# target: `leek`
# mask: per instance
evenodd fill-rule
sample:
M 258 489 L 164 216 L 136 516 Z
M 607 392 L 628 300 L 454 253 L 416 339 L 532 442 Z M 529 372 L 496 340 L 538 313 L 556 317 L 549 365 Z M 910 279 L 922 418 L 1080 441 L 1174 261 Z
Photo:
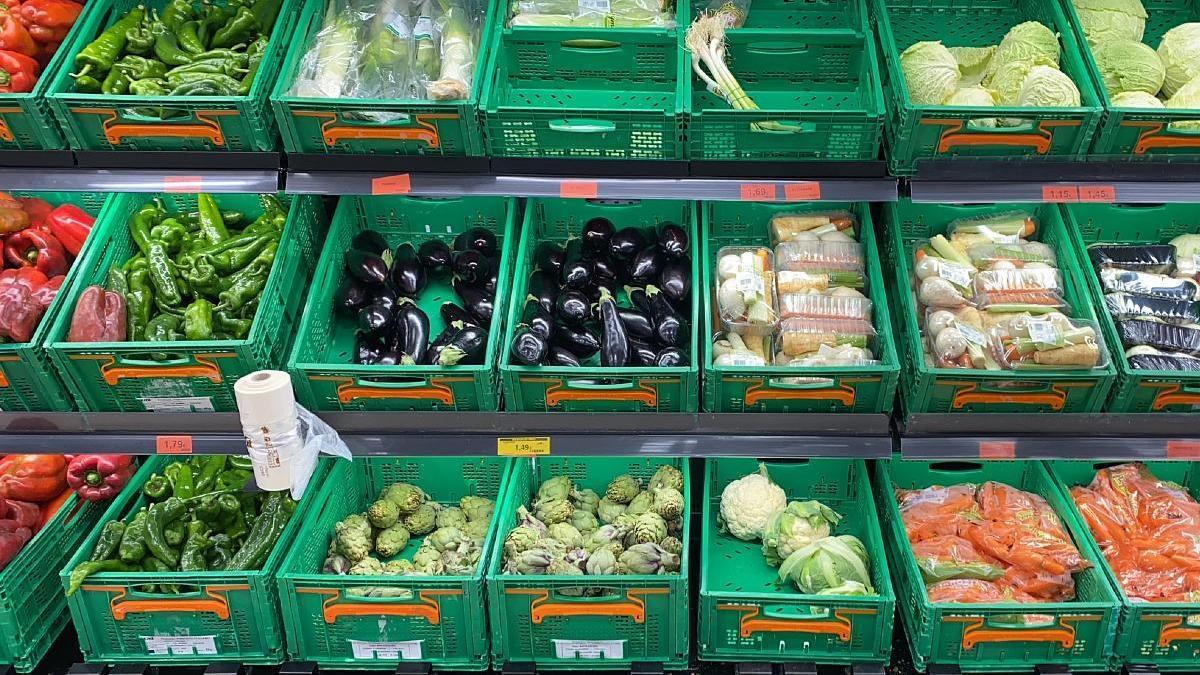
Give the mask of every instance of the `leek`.
M 465 12 L 461 7 L 452 7 L 447 10 L 441 36 L 441 58 L 440 79 L 427 85 L 427 97 L 434 100 L 459 100 L 467 98 L 473 76 L 475 51 Z

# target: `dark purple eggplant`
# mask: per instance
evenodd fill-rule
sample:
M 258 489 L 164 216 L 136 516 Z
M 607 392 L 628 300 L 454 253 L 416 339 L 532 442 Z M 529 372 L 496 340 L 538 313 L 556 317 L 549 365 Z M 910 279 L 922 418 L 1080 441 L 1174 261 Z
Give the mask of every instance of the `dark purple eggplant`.
M 663 348 L 657 355 L 653 365 L 659 367 L 680 367 L 686 365 L 686 357 L 680 348 L 671 346 Z
M 599 309 L 601 332 L 601 365 L 605 367 L 623 367 L 628 364 L 630 356 L 630 349 L 627 332 L 620 318 L 615 300 L 608 290 L 602 288 L 599 303 Z
M 680 346 L 685 343 L 688 337 L 688 327 L 683 317 L 679 315 L 661 291 L 652 285 L 645 289 L 651 305 L 650 316 L 655 328 L 655 335 L 657 342 L 663 346 Z
M 392 310 L 380 304 L 373 303 L 361 309 L 357 315 L 358 325 L 361 330 L 371 332 L 377 331 L 391 324 L 394 318 Z
M 473 317 L 464 309 L 455 303 L 449 302 L 444 302 L 439 311 L 444 324 L 448 326 L 457 321 L 467 324 L 477 324 L 477 320 Z
M 437 365 L 441 351 L 449 344 L 451 340 L 466 324 L 461 321 L 447 323 L 441 333 L 431 342 L 426 351 L 423 363 L 427 365 Z
M 515 331 L 510 351 L 519 363 L 526 365 L 539 365 L 546 359 L 550 347 L 546 338 L 536 333 L 529 325 L 518 325 Z
M 423 291 L 427 283 L 427 276 L 424 268 L 420 262 L 416 251 L 410 243 L 404 243 L 396 249 L 395 255 L 391 270 L 391 276 L 392 284 L 399 295 L 415 298 Z
M 593 284 L 611 289 L 618 288 L 621 283 L 624 272 L 621 266 L 615 265 L 608 259 L 600 256 L 593 256 Z
M 336 310 L 343 315 L 357 315 L 358 311 L 370 303 L 371 290 L 355 277 L 347 276 L 342 281 L 335 296 L 334 302 Z
M 469 250 L 454 253 L 453 270 L 456 276 L 468 284 L 475 286 L 482 286 L 492 272 L 492 261 L 482 253 L 475 250 Z
M 384 284 L 388 278 L 388 266 L 384 259 L 378 255 L 364 251 L 353 249 L 345 253 L 345 265 L 353 277 L 371 286 L 378 286 Z
M 548 359 L 548 365 L 571 367 L 580 367 L 581 363 L 578 357 L 567 349 L 557 346 L 551 346 Z
M 492 263 L 491 271 L 483 284 L 483 289 L 488 293 L 494 296 L 497 292 L 499 277 L 499 272 L 496 265 Z
M 689 238 L 687 232 L 677 224 L 668 222 L 663 224 L 659 230 L 657 246 L 665 255 L 671 258 L 681 258 L 686 255 L 689 249 Z
M 591 303 L 589 299 L 583 292 L 571 290 L 559 295 L 557 302 L 555 315 L 564 323 L 571 326 L 580 326 L 589 318 Z
M 455 237 L 453 245 L 454 251 L 459 252 L 470 250 L 474 250 L 489 258 L 495 256 L 497 251 L 497 241 L 495 235 L 491 231 L 481 227 L 473 227 Z
M 543 307 L 535 299 L 530 298 L 527 301 L 522 313 L 521 323 L 527 325 L 532 331 L 545 339 L 549 339 L 553 331 L 554 322 L 553 315 Z
M 571 240 L 568 244 L 565 262 L 562 271 L 561 284 L 568 289 L 580 289 L 586 286 L 591 282 L 594 270 L 594 261 L 588 256 L 584 255 L 581 242 L 577 240 Z
M 639 228 L 627 227 L 615 233 L 610 240 L 610 251 L 613 258 L 622 261 L 629 261 L 640 251 L 644 249 L 646 245 L 645 236 Z
M 645 340 L 649 340 L 653 338 L 654 334 L 654 327 L 648 316 L 642 312 L 634 309 L 618 308 L 618 315 L 622 322 L 629 336 Z
M 691 286 L 691 275 L 690 262 L 684 257 L 679 259 L 667 259 L 661 270 L 658 279 L 663 294 L 678 307 L 685 306 L 690 296 Z
M 377 232 L 369 229 L 360 231 L 351 241 L 351 249 L 379 255 L 390 248 L 385 239 Z
M 372 296 L 371 303 L 381 305 L 390 310 L 394 310 L 398 297 L 395 291 L 386 285 L 375 290 Z
M 565 262 L 565 251 L 562 247 L 555 243 L 549 242 L 544 242 L 540 244 L 536 250 L 534 258 L 536 269 L 548 272 L 555 278 L 561 278 L 562 269 Z
M 457 332 L 439 354 L 438 365 L 448 366 L 461 365 L 476 365 L 483 364 L 488 336 L 488 332 L 479 326 L 465 325 L 462 329 Z
M 629 277 L 632 283 L 641 284 L 647 284 L 657 281 L 665 260 L 664 256 L 657 246 L 650 246 L 637 253 L 629 265 Z
M 555 311 L 556 303 L 559 290 L 558 277 L 544 270 L 539 270 L 531 273 L 527 289 L 528 295 L 536 300 L 549 312 Z
M 359 333 L 356 337 L 355 342 L 354 363 L 362 365 L 371 365 L 377 362 L 380 356 L 385 349 L 384 342 L 372 333 Z
M 581 360 L 586 360 L 600 350 L 600 340 L 593 332 L 585 327 L 576 328 L 563 325 L 557 325 L 551 339 L 551 343 L 566 349 L 577 356 Z
M 586 223 L 581 232 L 581 237 L 584 248 L 589 251 L 608 253 L 611 240 L 615 233 L 615 229 L 611 221 L 602 217 L 595 217 Z
M 398 365 L 414 365 L 414 362 L 410 356 L 401 352 L 394 350 L 389 350 L 380 354 L 379 358 L 374 365 L 387 365 L 391 366 Z
M 456 277 L 453 281 L 453 286 L 467 311 L 479 326 L 491 326 L 491 322 L 494 312 L 494 296 L 481 289 L 465 284 L 461 279 Z
M 428 316 L 414 301 L 408 298 L 401 298 L 394 318 L 398 327 L 403 326 L 403 337 L 402 352 L 410 356 L 414 362 L 419 363 L 423 362 L 429 341 L 430 333 L 430 325 Z
M 453 263 L 453 257 L 449 248 L 442 240 L 430 239 L 421 244 L 417 252 L 420 262 L 428 274 L 434 276 L 442 276 L 450 271 Z
M 644 287 L 631 286 L 627 285 L 625 290 L 631 304 L 641 312 L 649 314 L 651 310 L 651 303 Z
M 657 353 L 653 347 L 647 342 L 630 337 L 629 341 L 631 356 L 631 364 L 641 366 L 653 366 L 657 357 Z

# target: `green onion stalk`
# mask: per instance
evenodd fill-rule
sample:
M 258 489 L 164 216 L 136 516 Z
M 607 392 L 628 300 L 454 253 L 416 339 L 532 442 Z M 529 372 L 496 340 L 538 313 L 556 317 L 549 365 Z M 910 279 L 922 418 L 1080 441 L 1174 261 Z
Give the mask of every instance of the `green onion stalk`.
M 685 45 L 691 54 L 693 70 L 706 84 L 710 91 L 726 100 L 735 110 L 759 110 L 758 106 L 742 88 L 726 64 L 726 26 L 734 24 L 737 18 L 725 11 L 703 13 L 693 21 L 685 36 Z M 772 121 L 751 123 L 752 131 L 796 132 L 795 128 Z

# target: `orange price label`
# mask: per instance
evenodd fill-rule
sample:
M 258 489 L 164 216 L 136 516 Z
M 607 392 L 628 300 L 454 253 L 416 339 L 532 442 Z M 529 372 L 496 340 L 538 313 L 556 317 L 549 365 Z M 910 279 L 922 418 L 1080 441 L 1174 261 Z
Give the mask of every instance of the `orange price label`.
M 598 197 L 598 184 L 594 181 L 585 181 L 565 180 L 560 183 L 560 197 L 565 198 L 594 199 Z
M 1168 440 L 1166 446 L 1166 454 L 1168 459 L 1187 459 L 1191 460 L 1200 459 L 1200 441 L 1194 440 Z
M 192 436 L 156 436 L 156 453 L 168 455 L 189 455 L 193 453 Z
M 410 174 L 406 173 L 373 178 L 371 184 L 371 195 L 405 195 L 410 193 L 411 189 L 411 179 Z
M 789 183 L 784 185 L 784 193 L 786 201 L 811 201 L 821 199 L 821 184 L 818 182 L 803 182 L 801 183 Z
M 167 193 L 194 193 L 203 192 L 202 187 L 203 181 L 202 176 L 196 175 L 190 176 L 163 176 L 163 191 Z
M 1015 459 L 1016 442 L 1011 441 L 981 441 L 979 444 L 979 458 L 984 459 Z
M 1079 202 L 1079 190 L 1077 186 L 1071 185 L 1047 185 L 1042 187 L 1042 199 L 1046 202 Z
M 740 185 L 740 200 L 747 201 L 775 201 L 777 198 L 777 189 L 775 183 L 744 183 Z
M 1116 199 L 1116 191 L 1114 186 L 1110 185 L 1081 185 L 1079 188 L 1079 202 L 1115 203 Z

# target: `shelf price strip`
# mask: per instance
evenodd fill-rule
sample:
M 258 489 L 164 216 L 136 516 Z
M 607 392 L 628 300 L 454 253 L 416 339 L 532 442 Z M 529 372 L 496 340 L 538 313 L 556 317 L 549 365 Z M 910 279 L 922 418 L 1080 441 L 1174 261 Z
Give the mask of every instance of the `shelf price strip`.
M 1116 188 L 1110 185 L 1056 184 L 1042 185 L 1042 201 L 1056 203 L 1114 203 L 1116 199 Z
M 821 199 L 821 183 L 814 181 L 782 183 L 782 200 L 779 196 L 778 183 L 743 183 L 739 185 L 739 201 L 773 202 L 778 201 L 813 201 Z
M 546 456 L 550 454 L 550 437 L 497 437 L 497 455 L 511 457 L 523 457 Z

